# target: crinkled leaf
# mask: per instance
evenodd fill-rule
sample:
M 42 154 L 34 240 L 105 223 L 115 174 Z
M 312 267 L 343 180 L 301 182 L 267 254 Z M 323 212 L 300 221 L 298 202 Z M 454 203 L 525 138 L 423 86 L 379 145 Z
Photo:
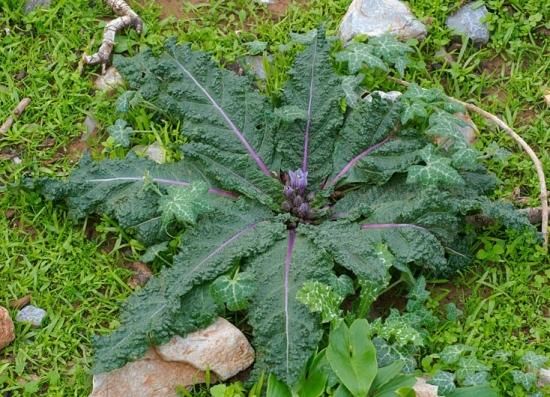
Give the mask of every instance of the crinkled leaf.
M 224 188 L 238 191 L 271 206 L 280 193 L 277 182 L 272 178 L 267 177 L 274 150 L 273 133 L 273 114 L 269 102 L 256 91 L 249 79 L 218 67 L 206 54 L 191 50 L 187 44 L 182 46 L 169 42 L 164 53 L 156 59 L 149 50 L 129 58 L 115 57 L 114 64 L 132 88 L 137 90 L 145 99 L 164 111 L 170 117 L 183 122 L 183 131 L 191 142 L 183 147 L 186 156 L 196 160 L 204 170 Z
M 318 38 L 320 32 L 316 30 L 312 30 L 305 33 L 290 33 L 290 38 L 291 36 L 292 41 L 296 42 L 296 43 L 305 45 L 310 44 L 316 39 Z
M 254 343 L 256 355 L 255 373 L 270 371 L 291 385 L 296 380 L 304 363 L 315 350 L 322 334 L 318 315 L 311 313 L 307 307 L 296 299 L 297 294 L 306 281 L 318 281 L 329 285 L 335 276 L 331 274 L 332 263 L 326 252 L 320 250 L 298 231 L 290 230 L 286 239 L 277 242 L 269 251 L 257 256 L 248 265 L 247 269 L 254 274 L 257 284 L 256 293 L 252 299 L 254 303 L 249 309 L 249 323 L 253 327 Z
M 225 207 L 224 211 L 215 211 L 205 216 L 199 225 L 182 235 L 182 247 L 172 267 L 166 268 L 157 276 L 149 280 L 145 287 L 130 297 L 124 307 L 121 316 L 121 326 L 110 335 L 99 338 L 96 343 L 96 360 L 94 369 L 95 373 L 108 371 L 119 367 L 131 360 L 141 357 L 151 344 L 162 344 L 176 333 L 182 336 L 194 329 L 187 329 L 185 325 L 193 323 L 191 313 L 187 313 L 182 320 L 175 322 L 174 318 L 184 309 L 181 304 L 182 299 L 193 290 L 194 286 L 212 281 L 229 270 L 236 260 L 256 255 L 268 249 L 284 230 L 284 224 L 273 222 L 270 212 L 245 203 L 238 202 Z M 211 311 L 203 314 L 211 316 Z M 195 302 L 197 307 L 202 302 Z
M 123 147 L 130 147 L 130 139 L 134 132 L 133 128 L 129 126 L 126 121 L 121 119 L 117 119 L 114 125 L 107 128 L 109 135 L 113 138 L 115 142 Z
M 344 76 L 342 79 L 342 89 L 344 93 L 346 99 L 346 103 L 352 108 L 356 106 L 361 99 L 360 95 L 356 92 L 357 88 L 362 81 L 364 76 L 361 74 L 354 76 Z
M 458 308 L 453 302 L 449 303 L 449 304 L 445 305 L 446 316 L 446 320 L 455 322 L 456 321 L 462 316 L 463 312 L 463 311 Z
M 342 90 L 341 79 L 325 66 L 330 63 L 329 51 L 330 47 L 324 36 L 324 32 L 319 31 L 314 37 L 303 52 L 298 55 L 290 72 L 290 77 L 283 91 L 281 106 L 301 109 L 301 113 L 306 115 L 305 119 L 298 119 L 277 131 L 278 143 L 277 151 L 280 157 L 282 170 L 290 170 L 301 169 L 309 172 L 309 185 L 318 186 L 330 172 L 332 168 L 327 159 L 331 157 L 334 149 L 334 141 L 342 124 L 343 116 L 340 110 L 340 101 L 344 94 Z
M 257 55 L 263 53 L 267 48 L 267 44 L 269 43 L 265 42 L 256 40 L 251 42 L 245 43 L 245 44 L 248 48 L 251 55 Z
M 238 272 L 232 277 L 225 275 L 219 277 L 211 284 L 210 291 L 215 300 L 221 304 L 225 304 L 229 311 L 237 311 L 246 309 L 255 291 L 255 281 L 251 273 L 243 272 Z

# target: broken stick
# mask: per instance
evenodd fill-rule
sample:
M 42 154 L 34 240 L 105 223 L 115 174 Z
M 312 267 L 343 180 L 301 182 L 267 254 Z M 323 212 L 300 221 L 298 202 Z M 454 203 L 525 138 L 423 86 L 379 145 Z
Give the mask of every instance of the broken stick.
M 143 28 L 143 23 L 141 19 L 124 0 L 105 0 L 105 1 L 119 17 L 109 22 L 104 28 L 102 44 L 100 46 L 97 52 L 91 55 L 83 54 L 82 60 L 89 65 L 102 64 L 102 73 L 105 72 L 106 66 L 110 59 L 115 42 L 116 33 L 125 28 L 131 26 L 135 28 L 138 33 L 141 33 Z
M 6 134 L 13 124 L 16 118 L 18 118 L 25 110 L 29 104 L 30 104 L 31 100 L 30 98 L 23 98 L 19 103 L 12 112 L 12 113 L 0 127 L 0 135 Z

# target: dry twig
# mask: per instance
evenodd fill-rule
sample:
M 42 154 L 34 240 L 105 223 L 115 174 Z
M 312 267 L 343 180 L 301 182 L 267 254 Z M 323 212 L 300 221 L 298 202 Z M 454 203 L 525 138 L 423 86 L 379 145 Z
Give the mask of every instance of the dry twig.
M 12 113 L 0 127 L 0 135 L 6 134 L 13 124 L 16 118 L 18 118 L 25 110 L 29 104 L 30 104 L 31 100 L 30 98 L 23 98 L 19 103 L 12 112 Z
M 141 19 L 124 0 L 105 0 L 105 1 L 119 17 L 111 21 L 105 26 L 104 30 L 102 43 L 99 49 L 96 53 L 91 55 L 83 54 L 82 58 L 84 63 L 92 65 L 101 64 L 103 74 L 105 71 L 106 65 L 109 61 L 115 42 L 116 33 L 125 28 L 131 26 L 135 28 L 138 33 L 141 33 L 143 28 L 143 23 Z
M 470 103 L 464 102 L 452 97 L 448 97 L 453 101 L 462 105 L 468 110 L 478 114 L 484 118 L 492 122 L 501 128 L 508 135 L 522 147 L 524 151 L 528 154 L 532 161 L 536 170 L 539 181 L 541 206 L 541 223 L 542 221 L 541 231 L 544 241 L 544 248 L 548 250 L 548 226 L 549 218 L 548 191 L 543 167 L 541 161 L 533 150 L 525 141 L 522 137 L 518 134 L 502 120 L 496 116 Z M 395 81 L 405 86 L 409 86 L 410 82 L 395 78 L 391 78 Z

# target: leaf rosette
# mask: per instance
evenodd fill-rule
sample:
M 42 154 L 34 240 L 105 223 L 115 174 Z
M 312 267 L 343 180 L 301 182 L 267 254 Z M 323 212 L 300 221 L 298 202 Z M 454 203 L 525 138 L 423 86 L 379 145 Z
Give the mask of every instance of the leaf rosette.
M 188 143 L 183 146 L 183 161 L 160 165 L 131 154 L 124 159 L 95 162 L 86 156 L 67 180 L 41 179 L 35 184 L 48 199 L 65 201 L 71 214 L 80 219 L 93 213 L 111 216 L 147 246 L 159 247 L 183 228 L 180 251 L 171 267 L 165 268 L 127 301 L 122 311 L 120 327 L 111 334 L 96 339 L 95 373 L 112 370 L 143 355 L 151 344 L 162 344 L 175 334 L 183 335 L 210 324 L 223 310 L 247 310 L 256 352 L 255 373 L 267 370 L 291 384 L 322 338 L 322 321 L 332 321 L 339 308 L 317 305 L 315 294 L 330 294 L 337 306 L 341 300 L 336 293 L 341 275 L 353 275 L 364 282 L 385 283 L 389 267 L 409 274 L 420 271 L 448 274 L 467 265 L 471 255 L 465 242 L 465 216 L 485 211 L 504 224 L 515 226 L 527 224 L 510 207 L 487 199 L 496 181 L 470 152 L 467 167 L 456 158 L 465 147 L 459 136 L 460 122 L 443 107 L 434 106 L 435 100 L 415 86 L 401 98 L 391 100 L 375 95 L 370 102 L 354 99 L 354 106 L 341 106 L 346 97 L 346 78 L 335 73 L 329 45 L 323 31 L 309 33 L 302 52 L 298 54 L 277 107 L 257 90 L 251 78 L 237 75 L 216 65 L 207 54 L 191 50 L 190 46 L 169 42 L 160 57 L 148 50 L 129 58 L 115 57 L 115 64 L 135 95 L 181 124 Z M 359 57 L 338 54 L 338 61 L 354 60 L 352 70 L 358 70 L 357 61 L 373 62 L 366 51 Z M 408 52 L 384 39 L 378 47 Z M 382 63 L 389 58 L 385 52 L 373 52 Z M 448 138 L 445 145 L 437 145 L 437 137 Z M 317 290 L 299 293 L 305 285 Z

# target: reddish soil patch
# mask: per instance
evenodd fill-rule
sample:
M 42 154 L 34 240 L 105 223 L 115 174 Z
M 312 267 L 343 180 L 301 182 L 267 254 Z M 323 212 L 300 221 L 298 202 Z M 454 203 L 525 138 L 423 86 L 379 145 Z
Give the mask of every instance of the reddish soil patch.
M 170 16 L 175 16 L 176 18 L 180 18 L 184 15 L 183 10 L 183 6 L 185 2 L 195 4 L 208 3 L 208 0 L 157 0 L 156 2 L 160 6 L 161 10 L 161 18 L 166 18 Z
M 535 120 L 537 116 L 537 112 L 531 108 L 523 108 L 518 112 L 516 124 L 523 126 L 526 125 L 530 125 Z
M 503 87 L 494 86 L 487 89 L 484 93 L 484 95 L 494 102 L 498 102 L 503 103 L 507 102 L 508 98 L 508 94 L 505 89 L 501 88 Z
M 491 75 L 504 73 L 506 75 L 510 75 L 510 67 L 507 63 L 507 61 L 500 56 L 497 56 L 491 59 L 481 62 L 481 72 L 485 72 Z

